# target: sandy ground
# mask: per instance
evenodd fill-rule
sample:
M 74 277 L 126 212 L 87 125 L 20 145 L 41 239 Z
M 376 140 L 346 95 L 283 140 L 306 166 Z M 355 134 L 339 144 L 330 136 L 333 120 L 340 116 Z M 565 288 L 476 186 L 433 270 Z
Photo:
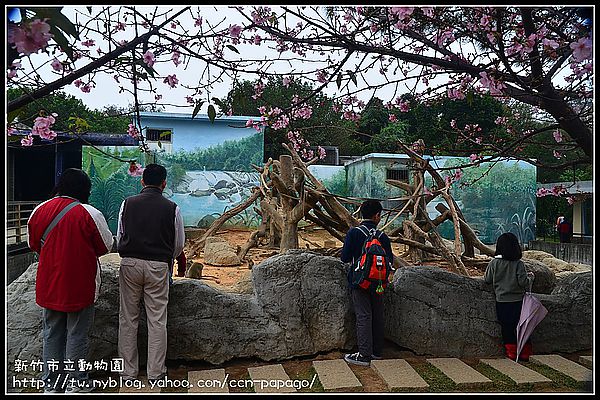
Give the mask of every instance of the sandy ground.
M 243 290 L 239 285 L 248 285 L 250 280 L 251 267 L 274 255 L 278 254 L 278 249 L 263 247 L 250 249 L 245 260 L 241 265 L 228 267 L 218 266 L 212 266 L 204 262 L 203 254 L 192 260 L 203 264 L 203 281 L 208 284 L 226 290 Z M 300 248 L 314 250 L 319 252 L 328 249 L 341 249 L 343 243 L 330 235 L 326 230 L 319 228 L 299 230 L 299 242 Z M 249 239 L 253 231 L 252 229 L 245 229 L 233 228 L 220 230 L 216 235 L 224 238 L 235 249 L 239 246 L 243 246 Z M 436 259 L 424 260 L 424 265 L 431 265 L 446 269 L 450 269 L 447 264 Z M 402 254 L 405 250 L 405 246 L 392 242 L 392 249 L 395 255 Z M 483 271 L 475 269 L 469 269 L 470 276 L 481 276 Z M 174 275 L 174 279 L 190 279 L 188 278 L 179 278 Z M 188 240 L 186 246 L 190 245 Z

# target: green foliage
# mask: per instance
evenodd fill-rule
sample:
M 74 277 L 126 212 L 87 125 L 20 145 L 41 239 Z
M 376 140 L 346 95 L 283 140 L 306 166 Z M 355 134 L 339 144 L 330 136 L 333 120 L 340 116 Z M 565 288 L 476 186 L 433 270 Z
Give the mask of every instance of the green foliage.
M 389 120 L 389 111 L 384 108 L 383 102 L 380 98 L 373 97 L 367 104 L 361 115 L 358 125 L 358 131 L 366 135 L 358 135 L 359 140 L 363 143 L 367 144 L 376 138 L 375 136 L 379 135 L 384 127 L 388 126 Z
M 128 197 L 137 194 L 141 191 L 141 183 L 139 177 L 131 177 L 126 172 L 126 167 L 125 165 L 118 170 L 114 172 L 104 179 L 97 175 L 92 177 L 92 190 L 90 196 L 89 203 L 100 211 L 105 217 L 111 232 L 116 233 L 118 221 L 118 215 L 122 201 Z
M 358 147 L 357 142 L 348 141 L 349 134 L 346 129 L 348 125 L 340 120 L 340 113 L 332 111 L 333 101 L 325 95 L 320 93 L 310 99 L 308 103 L 313 109 L 311 118 L 307 120 L 296 120 L 288 128 L 275 130 L 268 127 L 265 129 L 264 146 L 265 159 L 269 158 L 278 159 L 281 154 L 288 154 L 280 144 L 288 142 L 286 133 L 290 130 L 299 130 L 303 136 L 312 146 L 325 145 L 339 146 L 340 154 L 357 154 L 351 152 Z M 291 106 L 293 98 L 296 94 L 299 98 L 307 97 L 313 89 L 310 84 L 291 81 L 288 87 L 284 86 L 282 77 L 270 78 L 264 82 L 264 88 L 261 98 L 253 99 L 255 92 L 254 86 L 257 81 L 248 81 L 238 82 L 222 101 L 222 109 L 230 109 L 234 115 L 259 116 L 258 107 L 263 106 L 283 109 Z
M 340 170 L 328 179 L 320 180 L 323 184 L 331 193 L 342 196 L 347 196 L 349 195 L 346 177 L 346 170 Z
M 390 124 L 374 135 L 369 146 L 370 151 L 378 153 L 396 153 L 398 150 L 398 144 L 407 131 L 408 125 L 404 122 L 399 122 Z
M 262 162 L 263 139 L 261 133 L 257 133 L 251 136 L 237 140 L 226 141 L 221 144 L 205 149 L 197 151 L 181 151 L 171 154 L 165 154 L 161 156 L 165 163 L 169 166 L 175 164 L 182 166 L 186 170 L 209 170 L 232 171 L 239 171 L 250 172 L 254 170 L 250 167 L 252 163 L 258 164 Z
M 130 119 L 124 115 L 127 111 L 116 109 L 113 107 L 105 107 L 104 111 L 91 110 L 79 99 L 71 95 L 59 91 L 27 105 L 20 109 L 18 116 L 19 122 L 32 127 L 35 118 L 41 115 L 49 115 L 53 113 L 57 113 L 56 121 L 53 126 L 53 130 L 69 132 L 72 129 L 79 133 L 91 132 L 98 133 L 126 133 Z M 11 101 L 23 95 L 26 92 L 20 89 L 11 88 L 7 90 L 7 100 Z

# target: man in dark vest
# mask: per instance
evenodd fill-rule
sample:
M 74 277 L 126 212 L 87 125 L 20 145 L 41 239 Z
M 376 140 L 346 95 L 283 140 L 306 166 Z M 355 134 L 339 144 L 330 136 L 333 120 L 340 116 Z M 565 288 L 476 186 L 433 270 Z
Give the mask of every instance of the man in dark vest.
M 140 194 L 124 199 L 120 209 L 117 234 L 118 252 L 122 258 L 119 273 L 120 301 L 118 345 L 119 356 L 123 359 L 124 370 L 121 374 L 124 379 L 136 379 L 139 373 L 137 338 L 139 316 L 140 312 L 139 303 L 143 295 L 148 327 L 148 341 L 147 376 L 149 382 L 163 379 L 167 372 L 165 361 L 167 348 L 167 311 L 170 269 L 174 259 L 182 253 L 185 239 L 184 226 L 179 207 L 173 202 L 162 196 L 166 183 L 167 170 L 159 164 L 148 164 L 144 170 L 141 181 L 143 188 Z

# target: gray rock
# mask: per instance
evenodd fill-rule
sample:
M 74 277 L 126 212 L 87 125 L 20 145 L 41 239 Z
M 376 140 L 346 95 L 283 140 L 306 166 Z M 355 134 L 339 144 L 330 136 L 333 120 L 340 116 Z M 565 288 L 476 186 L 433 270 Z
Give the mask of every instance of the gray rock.
M 206 242 L 204 249 L 204 261 L 208 264 L 218 266 L 231 266 L 240 265 L 240 260 L 235 251 L 227 241 L 218 241 L 216 242 Z
M 572 352 L 591 349 L 591 345 L 593 338 L 592 326 L 593 308 L 593 281 L 591 272 L 571 273 L 559 280 L 551 295 L 537 295 L 548 311 L 548 315 L 538 326 L 532 336 L 534 352 L 548 353 L 553 352 Z
M 346 267 L 337 259 L 299 250 L 291 250 L 284 254 L 274 256 L 251 268 L 251 284 L 233 292 L 220 291 L 199 280 L 182 278 L 176 279 L 170 288 L 168 312 L 168 359 L 203 360 L 216 365 L 235 358 L 256 358 L 267 361 L 280 360 L 334 350 L 349 349 L 356 343 L 355 322 L 346 276 Z M 481 280 L 460 276 L 435 267 L 406 267 L 398 270 L 386 292 L 386 338 L 417 353 L 442 357 L 476 357 L 500 355 L 500 327 L 496 319 L 493 289 Z M 592 349 L 592 273 L 584 272 L 561 277 L 551 294 L 537 294 L 549 312 L 532 336 L 534 352 L 574 352 Z M 7 286 L 7 365 L 11 369 L 15 359 L 36 360 L 42 357 L 42 309 L 35 304 L 35 279 L 37 268 L 35 262 L 16 280 Z M 91 333 L 90 360 L 108 360 L 117 356 L 118 319 L 119 308 L 118 258 L 102 257 L 102 293 L 97 301 L 94 323 Z M 147 341 L 146 317 L 142 310 L 139 327 L 138 344 L 141 362 L 145 361 Z
M 213 186 L 213 190 L 214 189 L 217 191 L 224 188 L 228 188 L 228 181 L 224 179 L 220 180 Z
M 554 271 L 545 264 L 543 262 L 532 259 L 523 258 L 522 260 L 525 264 L 526 270 L 534 273 L 535 276 L 532 288 L 532 292 L 537 293 L 550 294 L 556 285 L 557 279 Z
M 198 221 L 197 226 L 199 228 L 207 228 L 211 226 L 212 224 L 217 218 L 211 215 L 205 215 Z
M 197 197 L 202 197 L 211 195 L 214 191 L 215 190 L 209 189 L 204 190 L 202 189 L 196 189 L 190 193 L 190 196 Z
M 461 276 L 436 267 L 423 266 L 402 268 L 395 273 L 392 284 L 388 286 L 385 302 L 386 311 L 385 326 L 386 337 L 399 345 L 410 349 L 419 354 L 433 355 L 441 357 L 488 356 L 501 354 L 499 346 L 500 327 L 496 319 L 495 298 L 492 289 L 481 280 Z
M 204 360 L 214 364 L 220 364 L 233 358 L 256 357 L 266 361 L 279 360 L 338 349 L 350 349 L 354 342 L 354 319 L 350 305 L 344 265 L 337 259 L 316 254 L 290 251 L 286 254 L 273 257 L 254 267 L 252 280 L 256 293 L 245 294 L 219 291 L 201 281 L 193 279 L 176 279 L 170 288 L 168 312 L 168 359 Z M 7 330 L 8 366 L 18 358 L 24 360 L 40 359 L 42 354 L 42 330 L 41 308 L 35 304 L 35 277 L 38 264 L 32 264 L 22 276 L 8 287 L 8 303 L 10 312 L 7 317 Z M 119 305 L 118 263 L 102 264 L 102 291 L 96 305 L 94 325 L 91 331 L 90 360 L 109 359 L 117 356 L 118 321 Z M 147 335 L 145 311 L 141 311 L 138 345 L 142 364 L 146 358 Z
M 485 284 L 483 280 L 460 276 L 435 267 L 410 267 L 397 270 L 386 300 L 386 335 L 388 339 L 419 354 L 433 355 L 439 357 L 475 357 L 500 355 L 501 334 L 495 311 L 495 299 L 492 286 Z M 548 352 L 573 352 L 592 349 L 592 299 L 591 292 L 592 278 L 591 273 L 580 273 L 567 276 L 560 280 L 551 294 L 535 294 L 550 312 L 531 336 L 535 351 Z

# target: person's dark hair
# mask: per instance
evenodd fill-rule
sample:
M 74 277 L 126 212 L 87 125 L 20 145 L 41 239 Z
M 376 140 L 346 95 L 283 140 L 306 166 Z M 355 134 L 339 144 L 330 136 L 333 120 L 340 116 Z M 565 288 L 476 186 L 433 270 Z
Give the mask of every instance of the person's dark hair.
M 370 199 L 365 201 L 361 204 L 360 209 L 361 214 L 364 219 L 372 219 L 375 215 L 383 210 L 383 208 L 381 204 L 378 200 L 374 200 Z
M 157 164 L 148 164 L 145 168 L 143 172 L 142 178 L 145 185 L 160 186 L 167 176 L 167 172 L 164 166 Z
M 501 255 L 503 259 L 513 261 L 521 259 L 522 255 L 522 251 L 517 237 L 513 233 L 507 232 L 499 236 L 497 240 L 496 245 L 495 255 Z
M 62 172 L 62 173 L 57 184 L 53 190 L 50 197 L 61 196 L 69 196 L 77 199 L 82 203 L 88 203 L 91 190 L 91 180 L 84 170 L 73 168 L 69 168 Z

